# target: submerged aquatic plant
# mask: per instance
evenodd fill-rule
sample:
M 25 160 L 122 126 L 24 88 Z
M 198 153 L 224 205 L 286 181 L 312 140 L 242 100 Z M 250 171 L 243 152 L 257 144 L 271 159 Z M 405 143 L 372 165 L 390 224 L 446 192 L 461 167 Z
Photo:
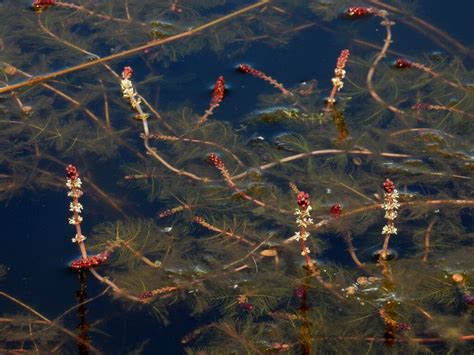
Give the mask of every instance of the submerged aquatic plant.
M 120 318 L 140 333 L 152 329 L 152 338 L 118 351 L 148 352 L 159 333 L 141 319 L 149 311 L 162 323 L 179 321 L 181 342 L 188 353 L 379 353 L 470 352 L 473 348 L 472 304 L 473 296 L 472 227 L 472 110 L 474 106 L 471 71 L 462 64 L 470 50 L 445 36 L 444 32 L 426 24 L 399 2 L 367 1 L 367 7 L 351 6 L 346 0 L 301 2 L 260 0 L 237 9 L 238 2 L 206 1 L 129 1 L 80 2 L 33 1 L 33 8 L 18 25 L 20 36 L 5 28 L 0 46 L 5 58 L 1 65 L 0 197 L 8 202 L 23 190 L 64 190 L 64 180 L 56 170 L 67 168 L 71 216 L 81 257 L 69 266 L 78 271 L 80 284 L 76 305 L 64 313 L 79 316 L 78 334 L 70 333 L 58 320 L 45 319 L 21 301 L 15 303 L 38 318 L 26 321 L 24 316 L 0 315 L 0 350 L 50 352 L 71 350 L 62 345 L 75 342 L 81 352 L 111 347 L 100 334 L 113 333 Z M 400 53 L 393 20 L 411 26 L 429 39 L 436 33 L 438 41 L 462 57 Z M 323 38 L 351 39 L 334 53 L 310 53 L 310 48 L 325 48 L 326 42 L 308 44 L 300 63 L 277 60 L 292 37 L 304 31 L 317 31 L 318 25 L 328 29 Z M 233 58 L 244 63 L 243 52 L 255 43 L 276 46 L 274 60 L 258 65 L 238 64 L 238 70 L 267 82 L 277 90 L 257 96 L 247 75 L 235 76 Z M 97 281 L 104 288 L 98 297 L 111 293 L 121 302 L 124 317 L 87 311 L 86 285 Z M 361 38 L 357 28 L 382 20 L 384 43 L 373 43 Z M 215 51 L 210 57 L 216 71 L 208 74 L 197 55 L 205 48 Z M 91 229 L 87 241 L 81 230 L 84 197 L 89 207 Z M 192 87 L 194 76 L 215 81 L 212 93 Z M 16 15 L 14 2 L 2 5 L 7 17 Z M 334 19 L 334 27 L 322 25 L 321 15 Z M 73 159 L 84 167 L 85 175 L 67 162 Z M 196 64 L 190 76 L 180 65 Z M 125 119 L 131 110 L 140 127 Z M 329 88 L 315 76 L 332 78 Z M 335 68 L 325 66 L 339 53 Z M 92 333 L 94 323 L 104 328 Z M 184 311 L 193 321 L 183 321 Z M 369 57 L 360 47 L 369 48 Z M 403 238 L 393 237 L 403 230 Z M 209 119 L 218 112 L 219 120 Z
M 384 200 L 383 209 L 385 210 L 385 214 L 384 218 L 388 221 L 382 230 L 382 234 L 384 237 L 383 247 L 379 257 L 386 260 L 388 253 L 388 247 L 389 241 L 391 236 L 397 234 L 397 229 L 395 226 L 395 219 L 397 218 L 400 205 L 398 200 L 399 196 L 398 192 L 394 184 L 390 179 L 386 179 L 383 184 L 384 192 Z
M 223 76 L 219 76 L 214 86 L 212 93 L 212 98 L 208 108 L 205 113 L 199 120 L 199 124 L 201 124 L 207 121 L 208 117 L 213 114 L 213 112 L 220 104 L 223 101 L 225 92 L 225 83 L 224 78 Z
M 254 68 L 246 64 L 240 64 L 238 67 L 239 70 L 243 72 L 251 75 L 263 80 L 267 82 L 271 85 L 279 90 L 280 90 L 283 95 L 293 95 L 293 93 L 285 88 L 283 85 L 271 77 L 267 75 L 261 71 Z
M 75 236 L 72 238 L 72 242 L 78 244 L 81 254 L 81 258 L 71 262 L 70 266 L 72 269 L 79 270 L 87 269 L 91 267 L 99 265 L 106 261 L 109 255 L 109 251 L 105 251 L 93 256 L 89 256 L 86 249 L 85 243 L 84 243 L 87 238 L 82 234 L 81 225 L 83 218 L 81 215 L 83 207 L 79 200 L 83 195 L 82 186 L 82 181 L 79 176 L 79 172 L 74 165 L 69 164 L 66 168 L 67 177 L 66 184 L 69 190 L 68 195 L 72 199 L 69 210 L 74 214 L 69 219 L 69 224 L 74 225 L 76 232 Z

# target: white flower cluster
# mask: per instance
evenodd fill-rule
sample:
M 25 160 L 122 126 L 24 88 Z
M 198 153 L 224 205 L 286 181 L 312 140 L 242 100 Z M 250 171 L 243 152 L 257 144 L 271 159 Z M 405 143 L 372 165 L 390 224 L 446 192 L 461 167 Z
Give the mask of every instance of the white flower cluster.
M 346 72 L 344 69 L 340 68 L 336 68 L 335 70 L 335 74 L 336 76 L 332 78 L 332 83 L 337 89 L 337 91 L 339 91 L 343 88 L 344 84 L 342 79 L 344 79 L 346 74 Z
M 70 190 L 75 189 L 80 189 L 82 186 L 82 182 L 80 178 L 73 179 L 73 180 L 68 178 L 66 181 L 66 185 Z M 69 193 L 70 193 L 69 191 L 68 195 L 69 197 Z
M 300 208 L 296 208 L 294 214 L 297 218 L 296 217 L 296 222 L 299 228 L 300 227 L 306 228 L 310 225 L 314 224 L 313 220 L 310 216 L 310 212 L 313 208 L 309 205 L 305 210 L 301 210 Z
M 73 239 L 72 237 L 72 242 L 75 243 L 80 243 L 84 242 L 87 238 L 83 235 L 77 235 L 77 233 Z
M 397 234 L 397 228 L 393 225 L 386 225 L 383 227 L 382 234 L 384 235 L 388 234 L 392 235 Z
M 395 189 L 390 193 L 384 193 L 384 202 L 383 207 L 385 211 L 385 217 L 388 221 L 387 225 L 384 226 L 382 232 L 383 235 L 388 235 L 397 234 L 397 229 L 394 225 L 394 221 L 398 215 L 397 211 L 400 206 L 398 199 L 399 195 L 397 190 Z
M 121 87 L 122 93 L 124 98 L 128 100 L 133 108 L 135 109 L 141 104 L 141 100 L 135 90 L 131 81 L 132 80 L 126 79 L 122 79 L 121 82 Z
M 83 191 L 79 189 L 82 187 L 82 183 L 81 179 L 77 177 L 78 178 L 72 179 L 67 178 L 66 182 L 66 186 L 70 189 L 67 194 L 72 200 L 69 205 L 69 211 L 73 212 L 73 216 L 68 218 L 68 223 L 72 225 L 78 226 L 82 223 L 83 219 L 80 215 L 83 209 L 83 205 L 79 202 L 79 198 L 83 195 Z M 71 241 L 79 243 L 86 239 L 82 236 L 78 237 L 77 234 Z
M 332 82 L 333 84 L 337 89 L 337 91 L 340 91 L 343 87 L 344 86 L 343 82 L 340 77 L 335 76 L 337 77 L 332 78 Z
M 298 226 L 300 229 L 300 231 L 296 232 L 294 236 L 293 236 L 297 242 L 301 239 L 304 241 L 309 237 L 309 233 L 305 230 L 306 228 L 314 223 L 313 219 L 310 216 L 310 212 L 312 209 L 311 205 L 307 207 L 307 208 L 303 210 L 299 208 L 296 208 L 294 214 L 296 217 L 296 222 Z
M 296 232 L 293 237 L 297 241 L 299 241 L 301 238 L 304 242 L 309 237 L 309 233 L 305 231 L 303 232 Z
M 385 193 L 384 196 L 384 201 L 383 208 L 385 209 L 386 213 L 385 218 L 393 220 L 397 217 L 397 213 L 396 211 L 400 206 L 399 202 L 398 201 L 399 195 L 397 190 L 396 189 L 389 193 Z M 387 216 L 387 213 L 394 213 L 394 217 L 392 218 Z
M 70 203 L 69 208 L 70 206 L 69 210 L 72 212 L 82 213 L 83 208 L 82 204 L 75 200 L 74 201 Z
M 81 223 L 83 220 L 83 218 L 79 215 L 71 217 L 68 220 L 69 224 L 73 225 L 77 225 Z

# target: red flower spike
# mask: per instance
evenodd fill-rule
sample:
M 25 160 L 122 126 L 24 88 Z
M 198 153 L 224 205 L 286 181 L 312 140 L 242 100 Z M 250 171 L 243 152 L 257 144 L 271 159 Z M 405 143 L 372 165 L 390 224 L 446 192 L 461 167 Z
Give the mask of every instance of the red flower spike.
M 310 196 L 309 194 L 304 192 L 305 191 L 300 191 L 297 195 L 297 204 L 301 207 L 299 208 L 305 209 L 310 205 L 310 201 L 309 200 Z
M 347 49 L 343 49 L 345 50 L 342 50 L 337 60 L 336 67 L 338 69 L 344 69 L 348 59 L 350 55 L 350 51 Z
M 223 76 L 219 76 L 215 84 L 212 95 L 211 106 L 217 106 L 221 103 L 224 98 L 225 88 L 225 83 L 224 78 Z
M 224 167 L 224 162 L 214 153 L 210 153 L 208 156 L 209 162 L 215 167 L 219 169 L 225 168 Z
M 345 11 L 345 15 L 352 18 L 358 18 L 363 17 L 377 13 L 375 8 L 367 7 L 350 7 Z
M 386 193 L 390 194 L 391 193 L 395 190 L 395 187 L 394 182 L 387 178 L 383 184 L 384 189 Z
M 260 78 L 264 79 L 266 76 L 264 73 L 251 67 L 248 65 L 244 64 L 240 64 L 238 68 L 239 68 L 240 71 L 247 73 Z
M 129 66 L 127 66 L 123 68 L 122 75 L 123 79 L 127 79 L 127 80 L 131 79 L 131 78 L 133 74 L 133 69 Z
M 330 209 L 331 215 L 335 218 L 339 218 L 341 216 L 342 210 L 342 206 L 338 203 L 336 203 L 332 205 Z
M 66 168 L 66 172 L 67 176 L 69 179 L 74 180 L 78 178 L 79 177 L 79 173 L 77 169 L 74 165 L 69 164 Z
M 56 0 L 35 0 L 32 2 L 32 6 L 33 10 L 40 12 L 47 7 L 50 6 L 56 5 Z
M 279 90 L 285 95 L 293 95 L 290 91 L 286 89 L 283 85 L 271 77 L 260 71 L 251 67 L 251 66 L 244 64 L 239 64 L 238 69 L 243 72 L 250 74 L 267 82 L 271 85 Z
M 74 261 L 70 264 L 70 268 L 76 270 L 81 270 L 88 269 L 92 267 L 97 266 L 101 264 L 107 260 L 110 254 L 107 252 L 103 252 L 96 255 L 89 257 L 86 259 L 81 258 Z
M 410 68 L 414 65 L 410 61 L 402 58 L 398 58 L 395 63 L 395 67 L 401 69 L 405 69 Z

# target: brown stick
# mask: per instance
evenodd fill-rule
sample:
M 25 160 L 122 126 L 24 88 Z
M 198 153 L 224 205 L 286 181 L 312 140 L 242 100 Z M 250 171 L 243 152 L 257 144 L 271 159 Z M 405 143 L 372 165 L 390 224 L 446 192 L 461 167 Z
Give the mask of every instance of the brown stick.
M 464 200 L 460 200 L 450 199 L 448 200 L 423 200 L 415 201 L 399 202 L 400 207 L 421 206 L 430 206 L 434 208 L 438 206 L 444 205 L 453 206 L 474 206 L 474 199 Z M 368 211 L 381 208 L 383 204 L 374 204 L 372 205 L 367 205 L 349 210 L 343 212 L 339 218 L 343 218 L 359 214 L 368 212 Z M 316 224 L 310 227 L 311 230 L 316 230 L 321 228 L 329 224 L 332 218 L 328 218 L 322 220 Z M 288 244 L 294 241 L 295 239 L 294 237 L 290 237 L 285 240 L 282 244 Z
M 123 297 L 136 302 L 140 302 L 143 303 L 143 300 L 142 300 L 135 296 L 131 295 L 116 284 L 112 281 L 106 277 L 104 277 L 97 272 L 94 268 L 90 268 L 88 269 L 94 277 L 102 283 L 103 283 L 110 287 L 118 296 Z
M 207 229 L 232 238 L 234 238 L 239 241 L 245 244 L 252 246 L 256 246 L 255 242 L 251 241 L 246 238 L 230 232 L 225 231 L 217 227 L 210 224 L 201 217 L 195 216 L 194 221 L 202 226 Z
M 318 150 L 305 153 L 302 153 L 286 157 L 273 162 L 262 165 L 257 168 L 257 170 L 266 170 L 274 167 L 281 164 L 300 159 L 312 156 L 342 154 L 370 155 L 379 155 L 384 157 L 397 158 L 408 158 L 412 155 L 403 154 L 389 153 L 384 152 L 380 153 L 374 153 L 368 150 L 349 150 L 329 149 L 324 150 Z M 240 174 L 233 176 L 232 179 L 236 180 L 244 177 L 252 173 L 252 171 L 247 171 Z
M 68 95 L 62 91 L 46 83 L 41 83 L 40 85 L 55 93 L 61 97 L 68 101 L 77 107 L 82 109 L 87 116 L 95 123 L 101 128 L 106 131 L 110 132 L 110 128 L 101 121 L 99 117 L 92 112 L 92 111 L 85 107 L 78 101 L 72 97 Z M 127 149 L 128 149 L 138 157 L 142 160 L 145 160 L 145 157 L 143 155 L 127 142 L 122 142 Z M 5 65 L 11 66 L 17 70 L 21 74 L 32 79 L 34 77 L 32 75 L 17 68 L 6 62 L 1 62 Z
M 205 183 L 207 183 L 211 181 L 208 177 L 201 177 L 193 173 L 180 169 L 176 168 L 156 152 L 158 151 L 149 145 L 149 136 L 145 135 L 143 137 L 144 142 L 144 146 L 150 156 L 151 156 L 157 160 L 168 169 L 172 171 L 178 175 L 187 177 Z
M 128 216 L 120 206 L 118 202 L 113 198 L 111 197 L 105 192 L 97 185 L 93 182 L 90 176 L 86 176 L 88 177 L 84 177 L 85 182 L 101 197 L 99 198 L 105 200 L 110 206 L 118 212 L 124 217 Z
M 0 88 L 0 94 L 21 88 L 27 86 L 38 84 L 51 79 L 92 67 L 98 64 L 107 62 L 137 53 L 138 53 L 148 48 L 159 46 L 184 38 L 194 35 L 204 30 L 215 26 L 240 15 L 267 4 L 273 0 L 261 0 L 256 3 L 250 5 L 214 20 L 208 22 L 202 25 L 178 34 L 162 39 L 158 39 L 144 44 L 106 57 L 100 58 L 91 62 L 87 62 L 71 67 L 53 72 L 48 74 L 35 76 L 29 80 L 15 84 L 10 85 Z
M 356 251 L 353 245 L 352 241 L 352 237 L 349 232 L 347 232 L 344 237 L 344 239 L 348 247 L 348 251 L 352 259 L 357 266 L 358 267 L 363 270 L 367 272 L 367 269 L 364 263 L 361 262 L 356 253 Z
M 126 15 L 128 22 L 131 22 L 132 20 L 130 13 L 129 8 L 128 0 L 124 0 L 124 4 Z
M 128 241 L 122 240 L 118 240 L 111 243 L 110 247 L 114 248 L 119 247 L 123 247 L 131 252 L 136 258 L 140 260 L 147 265 L 155 269 L 161 269 L 160 265 L 159 265 L 155 263 L 138 251 L 129 245 Z
M 90 56 L 94 58 L 99 58 L 99 56 L 80 47 L 58 36 L 50 30 L 42 23 L 41 18 L 41 14 L 38 18 L 38 24 L 41 29 L 47 34 L 51 37 L 64 45 L 72 48 L 80 52 Z M 104 67 L 114 76 L 118 79 L 120 80 L 120 75 L 115 72 L 108 64 L 103 64 Z
M 378 64 L 386 55 L 388 49 L 392 41 L 392 37 L 391 26 L 394 24 L 384 16 L 382 16 L 383 20 L 382 23 L 386 29 L 386 37 L 384 41 L 384 45 L 373 61 L 368 71 L 367 76 L 366 82 L 369 92 L 373 99 L 388 108 L 390 111 L 401 114 L 405 114 L 405 112 L 399 109 L 392 105 L 386 103 L 377 93 L 374 87 L 372 82 L 374 73 L 376 68 Z
M 159 140 L 168 141 L 180 141 L 193 143 L 206 145 L 213 146 L 225 152 L 235 160 L 241 167 L 245 167 L 244 163 L 239 159 L 237 155 L 225 147 L 217 143 L 210 141 L 206 141 L 197 139 L 187 138 L 172 136 L 167 136 L 159 134 L 152 134 L 151 133 L 150 138 Z

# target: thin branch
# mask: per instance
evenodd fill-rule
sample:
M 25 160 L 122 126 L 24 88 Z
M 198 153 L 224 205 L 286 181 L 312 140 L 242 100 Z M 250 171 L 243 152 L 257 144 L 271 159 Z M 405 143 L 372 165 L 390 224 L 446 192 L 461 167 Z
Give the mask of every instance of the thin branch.
M 424 251 L 422 259 L 422 262 L 426 263 L 428 260 L 428 258 L 430 250 L 430 238 L 433 227 L 437 220 L 437 219 L 435 216 L 430 223 L 424 234 Z
M 352 241 L 352 237 L 349 231 L 344 235 L 344 239 L 348 247 L 348 251 L 352 259 L 357 266 L 358 267 L 363 270 L 367 272 L 367 269 L 365 264 L 361 262 L 356 253 L 356 251 L 353 245 Z
M 376 68 L 378 64 L 386 55 L 388 49 L 392 41 L 392 36 L 391 27 L 394 23 L 387 19 L 386 16 L 382 16 L 383 20 L 382 23 L 386 29 L 386 37 L 384 41 L 384 45 L 373 61 L 368 71 L 367 76 L 366 82 L 369 92 L 373 99 L 388 108 L 390 111 L 401 114 L 405 114 L 405 112 L 399 109 L 392 105 L 386 103 L 377 93 L 374 87 L 372 82 L 374 73 Z
M 0 94 L 24 87 L 33 85 L 74 72 L 92 67 L 96 65 L 125 57 L 137 53 L 141 52 L 146 49 L 170 43 L 180 39 L 192 36 L 198 33 L 234 18 L 252 10 L 265 5 L 273 0 L 260 0 L 258 2 L 216 19 L 194 28 L 163 39 L 158 39 L 124 51 L 110 55 L 110 56 L 99 58 L 94 61 L 90 61 L 71 67 L 53 72 L 48 74 L 35 76 L 29 80 L 0 88 Z
M 246 255 L 244 257 L 232 262 L 232 263 L 227 264 L 223 269 L 225 270 L 234 265 L 242 262 L 246 259 L 250 257 L 252 255 L 262 246 L 270 240 L 274 235 L 275 234 L 272 234 L 259 244 Z
M 388 153 L 384 152 L 380 153 L 374 153 L 368 150 L 351 150 L 329 149 L 324 150 L 319 150 L 303 153 L 297 154 L 280 159 L 276 161 L 259 166 L 256 170 L 266 170 L 285 163 L 292 161 L 301 159 L 312 156 L 326 155 L 343 154 L 368 155 L 378 155 L 383 157 L 398 158 L 409 158 L 413 156 L 406 154 Z M 232 179 L 240 179 L 252 173 L 255 170 L 249 170 L 240 174 L 233 176 Z

